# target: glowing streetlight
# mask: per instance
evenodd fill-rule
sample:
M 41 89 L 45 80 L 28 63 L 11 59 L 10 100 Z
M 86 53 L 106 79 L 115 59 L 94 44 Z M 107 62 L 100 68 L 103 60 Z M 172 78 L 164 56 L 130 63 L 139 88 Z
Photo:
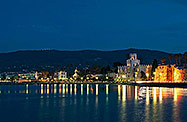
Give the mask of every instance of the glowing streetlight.
M 149 77 L 149 73 L 146 73 L 147 80 Z

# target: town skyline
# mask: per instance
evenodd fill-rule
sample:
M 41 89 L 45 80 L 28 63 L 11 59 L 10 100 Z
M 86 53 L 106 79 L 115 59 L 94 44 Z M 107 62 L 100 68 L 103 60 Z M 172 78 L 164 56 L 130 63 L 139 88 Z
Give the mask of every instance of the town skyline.
M 0 105 L 1 109 L 0 114 L 0 122 L 93 122 L 151 122 L 173 122 L 187 121 L 186 110 L 187 112 L 187 4 L 187 0 L 82 0 L 0 0 Z
M 137 53 L 132 53 L 132 52 L 128 54 L 129 58 L 126 61 L 126 63 L 122 63 L 118 61 L 113 63 L 111 68 L 111 64 L 106 65 L 108 66 L 90 65 L 87 61 L 86 64 L 82 67 L 77 67 L 78 65 L 73 66 L 74 64 L 67 65 L 63 69 L 60 65 L 56 66 L 52 66 L 48 65 L 47 67 L 51 67 L 54 71 L 50 71 L 45 69 L 39 70 L 34 70 L 30 71 L 26 68 L 30 67 L 22 64 L 22 71 L 16 72 L 11 71 L 9 72 L 4 72 L 0 74 L 0 82 L 13 82 L 20 83 L 25 82 L 29 83 L 30 82 L 37 83 L 41 82 L 42 83 L 48 82 L 53 83 L 63 83 L 67 82 L 72 83 L 76 83 L 80 82 L 87 83 L 93 82 L 97 83 L 101 81 L 104 83 L 107 79 L 107 82 L 111 82 L 135 83 L 140 81 L 142 82 L 146 82 L 148 81 L 149 83 L 154 82 L 154 83 L 159 82 L 167 83 L 170 82 L 174 83 L 177 82 L 185 82 L 187 78 L 187 74 L 186 69 L 187 65 L 187 53 L 182 54 L 168 55 L 169 62 L 166 62 L 166 57 L 162 57 L 161 59 L 161 63 L 158 63 L 157 59 L 154 58 L 152 64 L 142 64 L 138 57 Z M 71 70 L 69 69 L 74 70 L 74 73 L 67 72 Z M 172 57 L 175 61 L 176 62 L 172 62 Z M 15 68 L 18 66 L 12 66 Z

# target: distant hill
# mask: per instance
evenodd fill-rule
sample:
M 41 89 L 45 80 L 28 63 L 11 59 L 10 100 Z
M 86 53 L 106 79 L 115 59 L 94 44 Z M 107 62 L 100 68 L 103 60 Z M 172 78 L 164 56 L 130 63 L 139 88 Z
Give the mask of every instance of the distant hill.
M 84 67 L 87 65 L 85 64 L 94 65 L 98 65 L 102 66 L 111 65 L 112 67 L 113 62 L 120 62 L 125 64 L 127 59 L 129 58 L 129 53 L 136 53 L 138 54 L 138 58 L 141 60 L 141 64 L 152 64 L 153 59 L 157 59 L 159 63 L 162 57 L 168 57 L 169 53 L 144 49 L 128 49 L 126 50 L 106 51 L 91 50 L 75 51 L 67 51 L 47 50 L 42 50 L 24 51 L 20 51 L 8 53 L 0 53 L 0 72 L 11 71 L 22 71 L 23 69 L 31 71 L 32 70 L 55 70 L 60 67 L 71 67 L 72 69 L 76 67 Z

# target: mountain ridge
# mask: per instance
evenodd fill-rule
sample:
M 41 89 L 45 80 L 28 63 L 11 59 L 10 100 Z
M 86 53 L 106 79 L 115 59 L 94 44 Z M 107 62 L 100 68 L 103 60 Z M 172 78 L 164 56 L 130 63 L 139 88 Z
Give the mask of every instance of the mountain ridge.
M 169 54 L 173 54 L 175 53 L 171 53 L 164 51 L 155 50 L 149 49 L 143 49 L 133 48 L 130 48 L 126 49 L 121 49 L 117 50 L 119 49 L 111 50 L 104 50 L 90 49 L 76 50 L 64 50 L 50 49 L 42 49 L 36 50 L 38 49 L 34 50 L 21 50 L 6 52 L 0 52 L 0 54 L 8 54 L 12 53 L 25 52 L 48 52 L 52 51 L 59 52 L 85 52 L 90 51 L 105 52 L 117 52 L 121 51 L 136 50 L 141 50 L 139 51 L 144 50 L 145 51 L 160 52 Z
M 108 65 L 112 66 L 113 62 L 120 62 L 124 64 L 125 64 L 127 59 L 129 58 L 129 54 L 132 53 L 136 53 L 138 54 L 138 58 L 141 60 L 141 64 L 152 64 L 153 59 L 157 59 L 159 63 L 162 57 L 166 58 L 170 55 L 174 55 L 173 54 L 155 50 L 144 49 L 140 49 L 130 48 L 131 49 L 117 50 L 108 51 L 94 50 L 86 50 L 70 51 L 50 50 L 22 50 L 13 52 L 5 53 L 0 53 L 0 72 L 17 71 L 21 71 L 24 69 L 29 71 L 36 70 L 54 70 L 58 67 L 62 67 L 63 68 L 69 65 L 73 65 L 73 68 L 78 67 L 85 67 L 87 63 L 90 65 L 95 65 L 104 66 Z

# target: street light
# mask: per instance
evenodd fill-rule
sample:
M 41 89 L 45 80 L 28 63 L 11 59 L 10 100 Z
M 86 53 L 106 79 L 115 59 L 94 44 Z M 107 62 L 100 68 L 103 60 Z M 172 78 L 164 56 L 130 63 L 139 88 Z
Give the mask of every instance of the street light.
M 81 77 L 81 80 L 83 80 L 83 77 Z
M 149 73 L 146 73 L 147 81 L 149 78 Z
M 105 78 L 108 80 L 108 77 Z

